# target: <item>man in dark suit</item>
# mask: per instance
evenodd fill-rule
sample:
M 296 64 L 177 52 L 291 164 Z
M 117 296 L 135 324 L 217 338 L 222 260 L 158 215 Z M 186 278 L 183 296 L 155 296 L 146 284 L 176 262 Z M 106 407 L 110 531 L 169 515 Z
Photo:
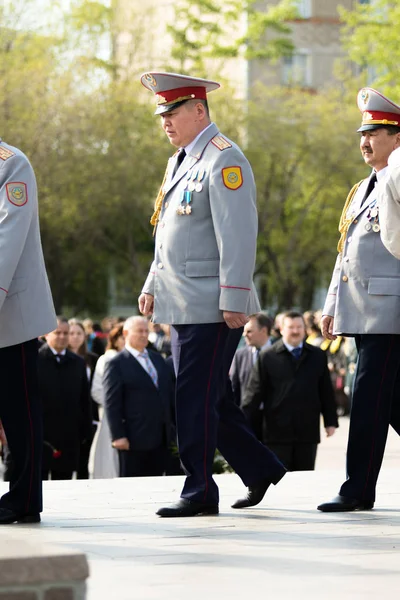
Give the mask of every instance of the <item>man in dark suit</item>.
M 318 442 L 320 442 L 320 415 L 323 415 L 327 437 L 333 435 L 338 424 L 334 393 L 324 352 L 318 348 L 304 342 L 305 334 L 305 325 L 302 313 L 290 312 L 283 317 L 282 338 L 261 354 L 251 374 L 241 407 L 251 423 L 257 418 L 260 404 L 264 404 L 264 441 L 290 471 L 307 470 L 314 470 Z
M 85 362 L 81 357 L 67 349 L 69 338 L 69 325 L 67 320 L 62 317 L 57 317 L 57 328 L 46 336 L 46 343 L 39 349 L 38 366 L 39 392 L 43 407 L 44 441 L 42 469 L 42 476 L 45 481 L 51 473 L 51 480 L 58 480 L 71 479 L 79 464 L 79 454 L 81 443 L 91 435 L 92 417 L 88 381 Z
M 134 316 L 126 320 L 123 333 L 127 344 L 124 350 L 106 364 L 104 375 L 104 384 L 105 406 L 112 437 L 112 445 L 119 451 L 120 477 L 147 476 L 164 475 L 166 467 L 168 445 L 170 438 L 170 420 L 171 398 L 173 394 L 173 383 L 171 371 L 160 354 L 147 350 L 149 329 L 147 318 Z
M 270 336 L 272 324 L 271 319 L 265 314 L 260 312 L 249 316 L 249 320 L 244 327 L 243 335 L 246 341 L 246 346 L 238 349 L 235 354 L 230 371 L 230 375 L 235 403 L 239 406 L 241 406 L 246 388 L 254 365 L 261 351 L 271 346 Z M 261 405 L 259 412 L 259 419 L 253 419 L 253 425 L 254 431 L 258 439 L 262 440 L 262 426 L 263 414 Z

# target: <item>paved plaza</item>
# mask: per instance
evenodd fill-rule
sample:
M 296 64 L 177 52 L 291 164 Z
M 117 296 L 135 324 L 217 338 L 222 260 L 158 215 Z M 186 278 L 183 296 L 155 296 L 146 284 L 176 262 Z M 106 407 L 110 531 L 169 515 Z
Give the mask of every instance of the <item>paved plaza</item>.
M 245 491 L 236 475 L 221 475 L 216 477 L 221 493 L 221 514 L 217 517 L 198 517 L 190 519 L 160 519 L 155 514 L 157 508 L 178 498 L 183 481 L 182 477 L 51 482 L 45 484 L 46 509 L 41 526 L 5 526 L 0 531 L 35 544 L 55 544 L 87 553 L 91 572 L 88 590 L 88 600 L 213 600 L 263 598 L 278 600 L 398 599 L 400 583 L 400 441 L 391 433 L 387 453 L 380 480 L 376 510 L 361 513 L 322 514 L 315 509 L 318 503 L 335 495 L 343 478 L 345 446 L 348 420 L 342 417 L 339 434 L 321 443 L 316 472 L 288 474 L 279 485 L 271 489 L 260 506 L 240 511 L 231 509 L 230 504 Z M 0 492 L 7 485 L 0 482 Z

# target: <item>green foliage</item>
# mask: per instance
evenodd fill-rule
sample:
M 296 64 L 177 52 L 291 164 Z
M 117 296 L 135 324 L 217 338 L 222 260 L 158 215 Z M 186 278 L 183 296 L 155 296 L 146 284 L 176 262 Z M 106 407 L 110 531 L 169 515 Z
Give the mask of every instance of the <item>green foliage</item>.
M 1 136 L 5 141 L 22 149 L 32 161 L 38 180 L 43 245 L 57 311 L 69 306 L 71 312 L 99 315 L 107 311 L 109 279 L 111 274 L 127 303 L 135 303 L 150 264 L 153 248 L 149 219 L 168 156 L 173 153 L 154 115 L 151 95 L 142 93 L 140 83 L 130 77 L 116 78 L 112 54 L 105 51 L 113 36 L 114 9 L 88 0 L 72 0 L 70 12 L 61 13 L 59 2 L 52 2 L 49 15 L 41 14 L 42 26 L 34 31 L 19 16 L 31 14 L 35 0 L 16 0 L 1 8 L 0 65 L 0 112 Z M 314 289 L 331 273 L 338 235 L 336 226 L 347 193 L 353 183 L 368 173 L 359 156 L 357 136 L 350 134 L 356 130 L 360 115 L 355 105 L 355 80 L 344 83 L 317 96 L 294 90 L 257 88 L 250 104 L 244 106 L 227 84 L 210 96 L 211 113 L 223 133 L 245 147 L 254 170 L 258 191 L 260 232 L 257 271 L 264 306 L 275 304 L 279 309 L 297 305 L 308 309 Z M 285 42 L 285 15 L 290 3 L 275 5 L 274 12 L 261 15 L 260 3 L 228 0 L 223 5 L 215 0 L 183 0 L 179 5 L 181 12 L 175 52 L 181 51 L 182 64 L 191 69 L 197 56 L 240 56 L 258 56 L 257 48 L 270 53 L 269 39 L 277 43 Z M 248 35 L 234 25 L 244 9 L 248 9 Z M 54 11 L 58 11 L 57 25 L 49 27 Z M 184 29 L 185 18 L 191 27 Z M 198 63 L 198 72 L 206 64 Z
M 345 91 L 338 89 L 329 89 L 317 95 L 291 90 L 259 87 L 249 108 L 248 125 L 248 156 L 254 171 L 258 193 L 259 225 L 257 275 L 262 291 L 262 306 L 275 305 L 279 310 L 297 306 L 307 309 L 311 304 L 313 293 L 323 280 L 330 277 L 334 261 L 338 236 L 337 225 L 345 199 L 350 188 L 355 182 L 368 174 L 359 154 L 356 127 L 359 121 L 359 114 L 353 98 L 349 99 Z
M 361 66 L 364 72 L 364 83 L 370 84 L 372 79 L 377 87 L 385 93 L 396 94 L 400 98 L 400 85 L 398 77 L 398 68 L 400 57 L 399 33 L 400 21 L 400 2 L 387 2 L 387 0 L 376 0 L 369 5 L 357 5 L 353 11 L 340 10 L 340 16 L 346 25 L 343 30 L 343 43 L 351 59 Z
M 260 59 L 276 59 L 284 55 L 290 55 L 293 51 L 293 45 L 289 38 L 290 30 L 287 21 L 297 15 L 293 0 L 282 0 L 277 4 L 260 10 L 258 0 L 180 0 L 176 3 L 174 24 L 167 27 L 173 39 L 172 57 L 179 72 L 203 75 L 208 71 L 210 59 L 215 63 L 229 58 Z
M 127 303 L 135 304 L 150 263 L 153 246 L 149 219 L 168 156 L 171 151 L 160 129 L 156 130 L 151 106 L 139 103 L 140 82 L 116 82 L 109 76 L 113 69 L 103 68 L 95 45 L 89 53 L 90 37 L 105 29 L 103 13 L 84 12 L 84 3 L 75 3 L 56 34 L 47 35 L 45 27 L 40 34 L 10 27 L 16 13 L 10 12 L 10 26 L 4 27 L 0 41 L 0 111 L 1 135 L 5 141 L 22 149 L 32 161 L 38 181 L 42 236 L 46 262 L 57 310 L 67 306 L 75 313 L 103 314 L 107 309 L 109 276 L 111 272 L 125 291 Z M 92 2 L 85 9 L 93 8 Z

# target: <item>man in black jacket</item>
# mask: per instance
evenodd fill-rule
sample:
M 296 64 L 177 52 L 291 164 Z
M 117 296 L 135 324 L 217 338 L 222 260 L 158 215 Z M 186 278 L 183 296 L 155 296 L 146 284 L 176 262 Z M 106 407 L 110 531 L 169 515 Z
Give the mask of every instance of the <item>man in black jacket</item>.
M 147 350 L 149 329 L 146 317 L 133 316 L 126 320 L 123 331 L 126 343 L 125 349 L 106 364 L 103 381 L 104 381 L 105 409 L 111 432 L 113 446 L 119 451 L 120 477 L 147 476 L 164 475 L 167 459 L 167 450 L 170 439 L 170 420 L 171 402 L 174 389 L 172 374 L 163 357 L 156 352 Z
M 302 314 L 295 311 L 284 314 L 282 330 L 282 338 L 271 347 L 261 353 L 253 370 L 243 399 L 242 408 L 250 422 L 257 418 L 260 403 L 264 404 L 264 441 L 290 471 L 314 470 L 318 442 L 320 442 L 320 415 L 322 414 L 327 437 L 333 435 L 338 424 L 334 393 L 324 352 L 318 348 L 304 342 L 305 334 L 305 326 Z
M 43 406 L 44 438 L 44 443 L 42 467 L 42 479 L 48 479 L 51 472 L 51 479 L 71 479 L 74 471 L 77 471 L 79 463 L 79 454 L 81 443 L 90 436 L 92 423 L 91 408 L 88 381 L 85 362 L 81 357 L 67 349 L 69 329 L 68 321 L 62 317 L 57 317 L 57 328 L 46 336 L 46 343 L 39 349 L 38 365 L 39 391 Z

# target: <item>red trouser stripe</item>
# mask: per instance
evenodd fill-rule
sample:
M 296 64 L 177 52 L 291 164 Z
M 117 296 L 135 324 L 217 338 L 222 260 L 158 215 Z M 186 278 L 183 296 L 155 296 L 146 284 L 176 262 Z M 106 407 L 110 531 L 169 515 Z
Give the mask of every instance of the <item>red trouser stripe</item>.
M 207 391 L 205 401 L 205 435 L 204 458 L 204 463 L 203 461 L 204 468 L 205 488 L 204 501 L 206 501 L 208 490 L 207 458 L 208 436 L 208 427 L 209 405 L 209 401 L 211 389 L 211 384 L 215 362 L 217 354 L 217 351 L 223 326 L 224 324 L 221 323 L 218 334 L 213 354 L 207 387 Z
M 29 426 L 31 445 L 31 458 L 30 463 L 31 467 L 30 476 L 30 482 L 29 489 L 26 506 L 26 511 L 28 512 L 30 507 L 31 495 L 33 481 L 34 467 L 34 462 L 35 458 L 34 453 L 34 444 L 33 427 L 30 404 L 27 381 L 26 368 L 25 350 L 23 344 L 21 344 L 22 363 L 24 387 L 28 418 L 29 422 Z
M 379 409 L 381 401 L 382 395 L 382 390 L 387 370 L 387 368 L 394 342 L 394 336 L 391 336 L 391 342 L 386 358 L 382 374 L 380 386 L 377 398 L 377 402 L 375 414 L 375 431 L 374 436 L 372 442 L 370 458 L 366 480 L 365 486 L 363 492 L 362 499 L 364 499 L 370 475 L 373 462 L 373 457 L 375 448 L 376 432 L 376 426 L 378 421 L 379 415 Z

